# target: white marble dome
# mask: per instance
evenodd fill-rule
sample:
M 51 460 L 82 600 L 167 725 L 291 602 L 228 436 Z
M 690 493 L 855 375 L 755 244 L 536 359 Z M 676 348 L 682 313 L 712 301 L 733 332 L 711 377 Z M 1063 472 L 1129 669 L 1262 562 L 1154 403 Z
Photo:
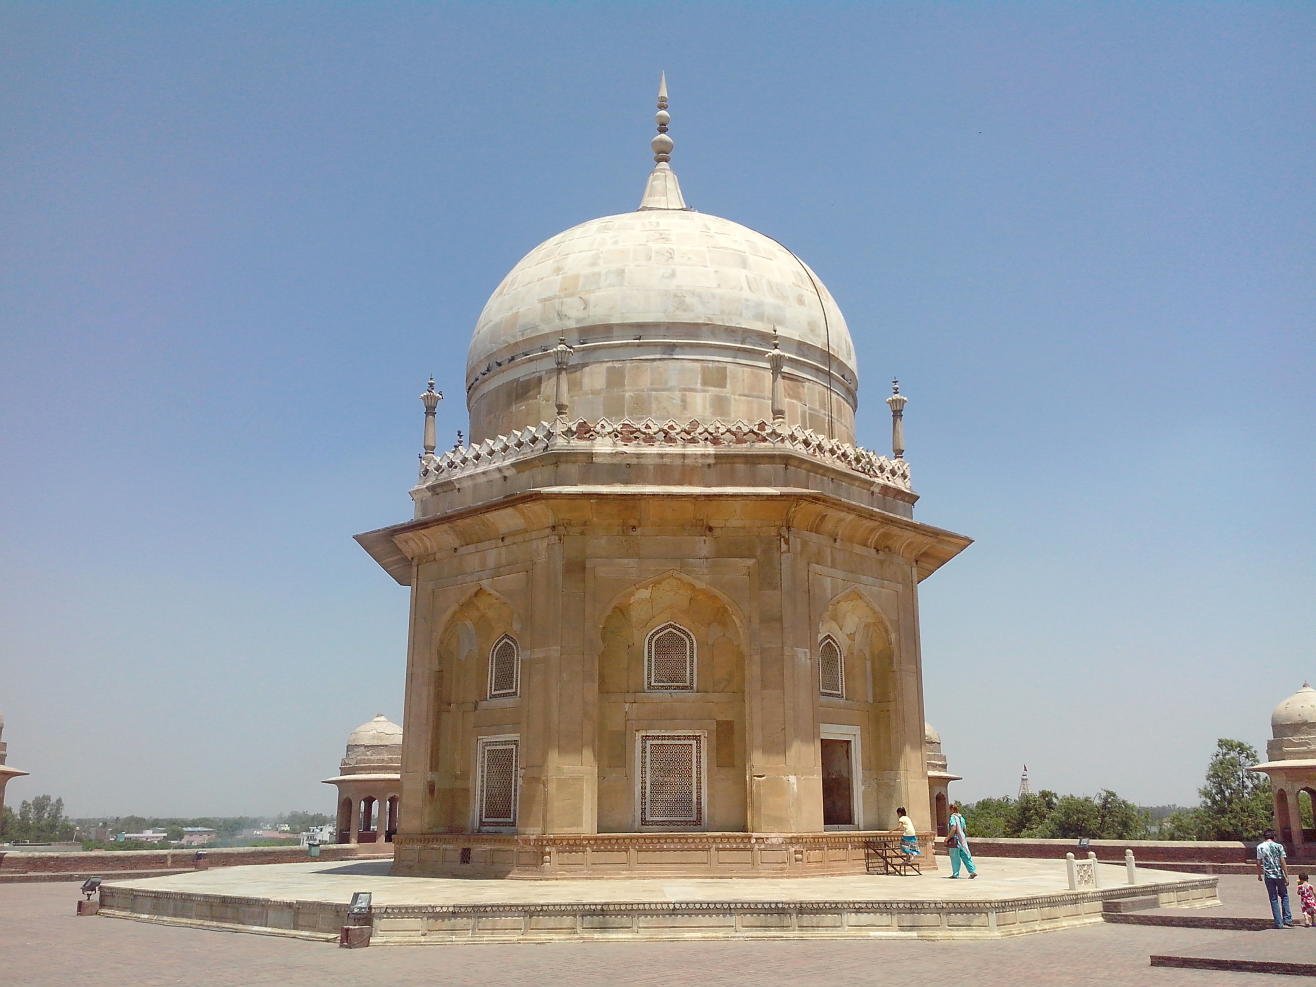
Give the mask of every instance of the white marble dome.
M 349 736 L 347 743 L 349 748 L 363 746 L 387 746 L 402 744 L 403 728 L 389 720 L 382 714 L 377 714 L 374 718 L 355 729 Z
M 1300 689 L 1277 705 L 1272 714 L 1271 720 L 1272 730 L 1275 737 L 1289 736 L 1299 733 L 1309 733 L 1316 732 L 1316 691 L 1307 682 Z
M 494 290 L 480 314 L 468 349 L 466 384 L 472 442 L 553 419 L 558 396 L 558 344 L 569 346 L 569 419 L 771 420 L 769 350 L 781 351 L 787 423 L 852 442 L 859 381 L 854 348 L 844 316 L 822 281 L 798 256 L 774 239 L 732 221 L 686 208 L 674 172 L 661 160 L 651 174 L 638 210 L 583 222 L 542 242 L 523 257 Z
M 492 367 L 492 362 L 541 345 L 552 346 L 562 335 L 571 344 L 582 336 L 624 326 L 648 332 L 662 326 L 687 326 L 690 340 L 725 340 L 727 330 L 746 340 L 749 329 L 762 335 L 754 342 L 760 351 L 775 331 L 782 341 L 797 340 L 825 353 L 829 348 L 834 360 L 854 373 L 856 360 L 846 320 L 822 281 L 792 252 L 769 237 L 727 219 L 683 209 L 651 209 L 604 217 L 580 224 L 542 242 L 515 265 L 491 295 L 480 316 L 468 351 L 467 375 L 470 382 Z

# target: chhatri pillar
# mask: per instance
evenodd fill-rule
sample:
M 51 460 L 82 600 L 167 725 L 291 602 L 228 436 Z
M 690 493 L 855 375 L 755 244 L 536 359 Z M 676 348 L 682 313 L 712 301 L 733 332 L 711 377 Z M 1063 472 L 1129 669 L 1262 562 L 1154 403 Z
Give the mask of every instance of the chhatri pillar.
M 1274 805 L 1274 824 L 1291 857 L 1316 862 L 1316 832 L 1303 826 L 1301 807 L 1304 798 L 1309 809 L 1316 805 L 1316 691 L 1305 681 L 1300 689 L 1277 705 L 1271 716 L 1272 738 L 1267 745 L 1267 762 L 1254 766 L 1250 770 L 1266 774 L 1270 778 Z
M 5 790 L 8 782 L 14 778 L 28 775 L 29 773 L 7 765 L 7 744 L 2 740 L 4 725 L 3 715 L 0 715 L 0 818 L 2 820 L 5 800 Z
M 495 288 L 476 324 L 467 355 L 466 389 L 471 444 L 436 455 L 427 429 L 411 520 L 357 536 L 360 543 L 411 595 L 402 785 L 404 795 L 394 872 L 432 875 L 796 874 L 862 871 L 864 834 L 892 831 L 902 805 L 930 841 L 917 586 L 971 541 L 917 520 L 903 437 L 904 394 L 891 401 L 898 455 L 885 457 L 856 445 L 857 361 L 845 317 L 819 277 L 787 247 L 742 225 L 687 207 L 672 162 L 665 82 L 660 91 L 653 165 L 637 210 L 582 223 L 533 248 Z
M 355 729 L 349 736 L 339 775 L 322 781 L 337 788 L 335 839 L 339 843 L 391 842 L 398 828 L 401 804 L 400 771 L 404 730 L 380 713 L 374 718 Z

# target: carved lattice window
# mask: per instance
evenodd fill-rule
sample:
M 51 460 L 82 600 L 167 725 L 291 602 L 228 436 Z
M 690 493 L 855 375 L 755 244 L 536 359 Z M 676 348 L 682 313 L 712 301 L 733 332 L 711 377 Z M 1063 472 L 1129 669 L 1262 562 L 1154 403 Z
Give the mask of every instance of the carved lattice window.
M 488 693 L 491 698 L 517 696 L 519 691 L 519 650 L 516 642 L 512 637 L 505 635 L 495 643 L 490 653 L 489 666 L 489 681 Z
M 478 824 L 480 828 L 497 828 L 514 827 L 516 823 L 518 760 L 518 738 L 512 737 L 480 738 L 478 750 Z
M 697 733 L 642 733 L 638 737 L 640 826 L 699 829 L 704 826 L 705 813 L 704 798 L 704 736 Z
M 646 642 L 646 689 L 654 691 L 695 691 L 696 651 L 694 637 L 683 628 L 673 623 L 668 623 L 650 633 Z
M 829 636 L 823 639 L 819 652 L 819 665 L 820 693 L 825 696 L 844 697 L 844 664 L 842 652 L 835 640 Z

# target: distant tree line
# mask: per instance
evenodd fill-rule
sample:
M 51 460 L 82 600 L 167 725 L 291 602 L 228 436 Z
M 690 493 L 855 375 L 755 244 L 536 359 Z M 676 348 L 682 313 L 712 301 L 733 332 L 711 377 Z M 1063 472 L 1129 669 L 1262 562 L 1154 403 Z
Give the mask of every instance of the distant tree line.
M 0 823 L 0 839 L 10 843 L 20 841 L 34 843 L 61 842 L 75 839 L 76 825 L 64 815 L 63 798 L 54 798 L 46 793 L 28 801 L 21 802 L 18 812 L 6 805 Z
M 1242 741 L 1220 738 L 1208 764 L 1199 807 L 1186 808 L 1174 806 L 1138 807 L 1106 788 L 1097 795 L 1062 795 L 1046 790 L 1016 798 L 986 798 L 964 807 L 970 836 L 1045 839 L 1082 838 L 1132 840 L 1153 838 L 1163 840 L 1256 840 L 1272 823 L 1272 805 L 1269 778 L 1246 769 L 1259 761 L 1256 750 Z M 1311 826 L 1311 804 L 1303 802 L 1304 825 Z
M 1078 795 L 1062 795 L 1046 790 L 1012 799 L 1007 797 L 983 799 L 965 808 L 970 837 L 1012 837 L 1037 839 L 1088 838 L 1133 840 L 1145 838 L 1149 829 L 1149 815 L 1143 810 L 1107 788 L 1096 796 Z

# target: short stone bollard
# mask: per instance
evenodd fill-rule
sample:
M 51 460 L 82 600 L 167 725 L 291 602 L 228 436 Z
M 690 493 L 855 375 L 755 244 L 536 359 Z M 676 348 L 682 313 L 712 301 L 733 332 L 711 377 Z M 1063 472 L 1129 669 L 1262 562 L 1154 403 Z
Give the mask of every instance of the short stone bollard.
M 93 916 L 98 914 L 100 902 L 89 900 L 81 900 L 77 901 L 77 909 L 76 914 L 79 916 Z
M 1130 848 L 1125 850 L 1126 884 L 1133 885 L 1137 883 L 1136 872 L 1136 866 L 1134 854 Z

